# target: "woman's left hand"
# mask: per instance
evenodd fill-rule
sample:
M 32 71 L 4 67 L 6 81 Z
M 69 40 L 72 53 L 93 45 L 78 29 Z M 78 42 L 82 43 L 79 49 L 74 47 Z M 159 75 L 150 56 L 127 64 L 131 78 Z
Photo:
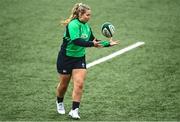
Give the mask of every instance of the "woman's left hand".
M 109 41 L 110 41 L 110 46 L 112 46 L 117 45 L 119 41 L 117 40 L 113 40 L 111 37 Z

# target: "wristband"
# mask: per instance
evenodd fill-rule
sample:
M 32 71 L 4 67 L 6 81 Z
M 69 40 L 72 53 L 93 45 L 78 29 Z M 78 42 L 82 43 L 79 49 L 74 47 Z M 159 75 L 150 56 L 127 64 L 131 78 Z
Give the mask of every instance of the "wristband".
M 109 47 L 110 46 L 110 42 L 106 40 L 102 40 L 101 42 L 100 40 L 100 44 L 104 47 Z

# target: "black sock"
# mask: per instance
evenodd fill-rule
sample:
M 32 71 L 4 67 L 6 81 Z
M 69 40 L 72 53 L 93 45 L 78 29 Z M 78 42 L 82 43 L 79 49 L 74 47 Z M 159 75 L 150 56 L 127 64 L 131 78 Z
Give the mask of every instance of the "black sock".
M 57 101 L 58 103 L 63 102 L 64 97 L 62 97 L 62 98 L 57 96 Z
M 80 102 L 77 102 L 73 101 L 72 106 L 72 110 L 76 110 L 74 109 L 79 108 Z

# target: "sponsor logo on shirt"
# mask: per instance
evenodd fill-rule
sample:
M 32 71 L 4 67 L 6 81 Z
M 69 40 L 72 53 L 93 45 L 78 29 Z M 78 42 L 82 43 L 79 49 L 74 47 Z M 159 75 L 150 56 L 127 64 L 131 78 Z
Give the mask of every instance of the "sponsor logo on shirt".
M 83 34 L 82 33 L 81 38 L 85 38 L 83 39 L 88 38 L 88 35 L 87 34 Z

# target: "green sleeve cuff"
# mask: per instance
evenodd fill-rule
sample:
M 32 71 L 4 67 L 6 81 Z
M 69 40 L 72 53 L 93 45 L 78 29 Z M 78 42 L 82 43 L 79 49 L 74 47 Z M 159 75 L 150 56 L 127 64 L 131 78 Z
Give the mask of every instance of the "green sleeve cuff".
M 109 47 L 110 46 L 110 42 L 105 40 L 101 40 L 103 41 L 100 41 L 100 44 L 104 47 Z

